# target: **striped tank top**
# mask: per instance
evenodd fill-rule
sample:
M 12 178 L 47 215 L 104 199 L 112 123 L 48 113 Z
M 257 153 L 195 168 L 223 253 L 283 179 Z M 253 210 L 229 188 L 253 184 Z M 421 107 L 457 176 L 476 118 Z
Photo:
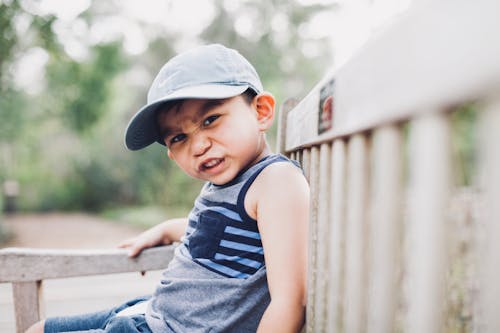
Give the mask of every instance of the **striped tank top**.
M 234 278 L 247 278 L 264 266 L 264 253 L 261 238 L 256 220 L 250 217 L 244 209 L 244 200 L 248 189 L 262 170 L 272 163 L 288 161 L 299 167 L 297 163 L 280 154 L 273 154 L 264 158 L 254 165 L 243 171 L 229 183 L 222 185 L 217 185 L 210 183 L 206 183 L 195 201 L 194 206 L 188 217 L 189 221 L 183 242 L 194 262 L 223 276 Z

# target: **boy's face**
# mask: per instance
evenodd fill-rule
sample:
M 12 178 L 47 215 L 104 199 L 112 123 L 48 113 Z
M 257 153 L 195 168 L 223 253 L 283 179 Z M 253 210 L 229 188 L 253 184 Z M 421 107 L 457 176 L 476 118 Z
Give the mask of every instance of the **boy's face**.
M 270 152 L 266 142 L 264 132 L 271 126 L 274 114 L 274 100 L 272 96 L 264 94 L 256 96 L 250 105 L 242 96 L 221 100 L 195 99 L 188 99 L 168 110 L 163 110 L 159 113 L 158 120 L 163 139 L 168 149 L 168 156 L 175 161 L 184 172 L 193 177 L 220 185 L 224 184 L 232 180 L 243 169 L 255 163 Z

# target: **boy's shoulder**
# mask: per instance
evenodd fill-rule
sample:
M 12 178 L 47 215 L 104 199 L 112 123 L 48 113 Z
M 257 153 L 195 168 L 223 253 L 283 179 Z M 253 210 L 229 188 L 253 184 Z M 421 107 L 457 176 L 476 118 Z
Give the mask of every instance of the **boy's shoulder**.
M 274 163 L 270 163 L 261 173 L 263 177 L 264 175 L 273 176 L 277 176 L 277 178 L 282 178 L 278 176 L 282 173 L 286 173 L 297 174 L 303 176 L 302 170 L 299 164 L 295 161 L 287 158 L 281 155 L 273 155 Z
M 299 166 L 294 163 L 290 160 L 280 160 L 267 166 L 259 175 L 256 180 L 255 183 L 256 188 L 261 188 L 262 190 L 269 191 L 276 190 L 282 192 L 292 188 L 297 185 L 305 185 L 307 182 L 303 173 Z
M 265 167 L 262 171 L 267 170 L 271 167 L 272 168 L 276 167 L 277 164 L 281 168 L 285 167 L 283 166 L 290 167 L 288 168 L 299 170 L 297 171 L 302 172 L 301 166 L 300 165 L 297 161 L 290 159 L 284 155 L 276 153 L 271 153 L 271 154 L 265 157 L 260 161 L 256 164 L 260 164 Z
M 290 160 L 282 159 L 265 167 L 252 184 L 248 191 L 245 206 L 250 216 L 256 215 L 256 210 L 260 203 L 265 202 L 289 202 L 291 203 L 308 199 L 309 186 L 305 177 L 301 169 L 294 163 Z
M 271 154 L 258 164 L 262 163 L 261 170 L 252 185 L 256 189 L 268 190 L 268 189 L 280 184 L 285 184 L 289 181 L 300 180 L 305 180 L 305 177 L 300 165 L 296 160 L 292 160 L 281 154 Z

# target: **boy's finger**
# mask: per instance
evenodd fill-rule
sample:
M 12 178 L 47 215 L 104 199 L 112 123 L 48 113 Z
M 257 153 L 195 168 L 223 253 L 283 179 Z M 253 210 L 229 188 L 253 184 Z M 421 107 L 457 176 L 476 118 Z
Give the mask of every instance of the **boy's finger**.
M 142 250 L 142 247 L 138 246 L 134 246 L 132 247 L 131 247 L 128 253 L 128 256 L 132 258 L 137 256 Z

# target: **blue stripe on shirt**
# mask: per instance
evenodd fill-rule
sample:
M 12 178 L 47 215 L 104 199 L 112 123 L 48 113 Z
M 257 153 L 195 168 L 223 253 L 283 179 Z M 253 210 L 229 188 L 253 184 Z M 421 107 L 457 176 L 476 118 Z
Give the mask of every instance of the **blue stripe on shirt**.
M 235 211 L 239 208 L 238 207 L 236 204 L 226 203 L 228 202 L 212 201 L 202 197 L 198 197 L 196 200 L 200 202 L 202 204 L 207 207 L 217 206 L 226 208 L 230 210 Z
M 259 262 L 264 263 L 265 258 L 263 254 L 248 252 L 249 251 L 244 251 L 223 247 L 219 247 L 217 251 L 217 252 L 228 256 L 232 256 L 245 258 L 253 260 Z
M 196 229 L 188 225 L 186 229 L 186 235 L 189 235 L 195 231 Z
M 195 207 L 199 209 L 200 210 L 208 210 L 216 212 L 221 214 L 229 218 L 237 221 L 242 222 L 242 218 L 241 217 L 238 213 L 223 207 L 217 206 L 210 207 L 203 205 L 199 200 L 195 200 Z
M 216 261 L 217 260 L 228 260 L 233 262 L 237 262 L 243 265 L 258 269 L 262 266 L 262 263 L 260 262 L 236 256 L 229 256 L 219 253 L 218 252 L 215 256 Z
M 236 249 L 250 252 L 255 253 L 263 254 L 263 249 L 262 247 L 258 247 L 234 242 L 225 240 L 221 240 L 220 242 L 220 246 Z
M 213 270 L 220 272 L 228 276 L 236 278 L 246 278 L 250 276 L 250 275 L 230 268 L 226 266 L 216 263 L 210 260 L 205 260 L 195 259 L 203 265 L 208 267 L 212 269 Z
M 230 226 L 226 226 L 225 231 L 227 233 L 243 236 L 251 238 L 260 240 L 261 238 L 259 233 L 245 230 L 238 228 L 237 228 Z

